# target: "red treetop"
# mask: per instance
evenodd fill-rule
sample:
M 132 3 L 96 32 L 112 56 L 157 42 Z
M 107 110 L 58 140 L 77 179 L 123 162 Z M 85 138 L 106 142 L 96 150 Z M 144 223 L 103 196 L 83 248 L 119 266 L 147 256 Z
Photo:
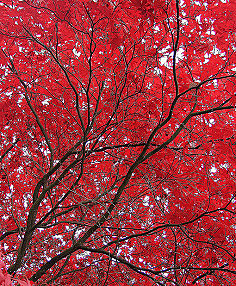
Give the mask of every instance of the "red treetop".
M 235 1 L 143 0 L 93 0 L 10 1 L 0 1 L 0 78 L 0 179 L 1 185 L 0 208 L 1 240 L 4 246 L 7 270 L 10 275 L 24 275 L 37 285 L 185 285 L 236 285 L 235 256 L 235 197 L 236 139 L 235 135 L 236 71 L 236 5 Z M 7 277 L 13 277 L 1 270 L 0 284 Z

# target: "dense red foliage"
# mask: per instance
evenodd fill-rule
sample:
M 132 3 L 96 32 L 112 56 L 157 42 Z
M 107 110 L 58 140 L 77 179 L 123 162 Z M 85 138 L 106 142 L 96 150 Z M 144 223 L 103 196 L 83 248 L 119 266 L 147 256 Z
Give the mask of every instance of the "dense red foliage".
M 27 277 L 37 285 L 155 285 L 236 285 L 235 200 L 236 136 L 235 114 L 236 94 L 236 0 L 169 0 L 65 0 L 0 1 L 0 93 L 0 180 L 1 184 L 0 207 L 1 242 L 4 248 L 4 262 L 0 263 L 1 267 L 7 265 L 8 273 L 17 277 Z

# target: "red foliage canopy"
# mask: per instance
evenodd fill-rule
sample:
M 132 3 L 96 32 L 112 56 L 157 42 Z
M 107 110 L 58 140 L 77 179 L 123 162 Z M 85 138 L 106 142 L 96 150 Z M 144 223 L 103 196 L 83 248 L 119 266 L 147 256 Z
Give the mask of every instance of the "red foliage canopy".
M 0 75 L 1 79 L 0 88 L 0 179 L 1 185 L 0 208 L 1 239 L 5 253 L 4 257 L 9 273 L 27 277 L 37 285 L 163 285 L 236 285 L 235 256 L 235 198 L 236 138 L 235 134 L 236 74 L 236 2 L 227 0 L 174 0 L 92 0 L 0 0 Z

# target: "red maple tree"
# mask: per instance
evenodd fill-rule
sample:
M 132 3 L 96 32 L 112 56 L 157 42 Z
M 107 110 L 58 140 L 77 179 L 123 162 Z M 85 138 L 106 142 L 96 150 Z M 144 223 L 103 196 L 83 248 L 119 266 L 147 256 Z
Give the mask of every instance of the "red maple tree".
M 1 184 L 0 211 L 1 240 L 4 251 L 4 262 L 0 262 L 1 285 L 10 285 L 12 277 L 26 277 L 36 285 L 236 285 L 235 199 L 236 138 L 235 134 L 236 74 L 236 2 L 228 0 L 124 0 L 6 0 L 0 2 L 0 77 L 0 141 L 0 180 Z

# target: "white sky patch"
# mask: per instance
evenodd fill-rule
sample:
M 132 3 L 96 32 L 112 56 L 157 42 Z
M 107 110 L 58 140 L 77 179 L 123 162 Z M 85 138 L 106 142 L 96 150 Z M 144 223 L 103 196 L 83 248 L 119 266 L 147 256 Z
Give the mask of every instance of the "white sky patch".
M 167 52 L 171 47 L 169 44 L 168 46 L 158 51 L 158 53 L 163 54 Z M 155 49 L 155 46 L 154 47 Z
M 181 20 L 182 25 L 188 25 L 188 20 L 184 19 Z
M 206 53 L 204 56 L 205 60 L 204 60 L 203 64 L 207 64 L 205 63 L 209 62 L 209 58 L 212 56 L 210 54 Z
M 154 29 L 154 33 L 156 33 L 160 31 L 160 29 L 157 24 L 153 29 Z
M 218 83 L 217 79 L 214 79 L 213 82 L 214 87 L 217 88 L 218 87 Z
M 230 163 L 223 163 L 225 164 L 221 164 L 220 167 L 221 168 L 228 169 L 230 165 L 228 164 Z
M 161 69 L 160 69 L 156 67 L 154 69 L 154 73 L 155 75 L 159 75 L 163 73 L 162 72 Z M 152 85 L 152 84 L 151 83 L 151 85 Z
M 168 63 L 169 58 L 170 59 L 172 60 L 174 55 L 174 54 L 173 50 L 171 53 L 164 55 L 160 58 L 160 64 L 163 65 L 168 68 L 171 68 L 172 64 L 172 62 L 171 60 L 171 64 Z M 177 52 L 176 55 L 176 63 L 180 62 L 178 61 L 184 58 L 184 49 L 180 47 Z M 158 51 L 161 52 L 166 49 L 162 49 L 164 50 Z
M 215 35 L 216 34 L 213 27 L 211 27 L 207 30 L 206 34 L 211 35 Z
M 226 55 L 225 52 L 223 52 L 215 46 L 214 46 L 211 52 L 210 53 L 214 55 L 221 55 L 219 56 L 224 57 Z
M 22 166 L 20 166 L 17 170 L 18 173 L 23 173 L 23 169 L 24 170 Z
M 77 229 L 74 236 L 76 238 L 74 239 L 78 239 L 80 235 L 84 230 L 85 229 L 78 229 L 78 231 Z
M 21 106 L 21 104 L 20 104 L 23 100 L 24 96 L 25 95 L 21 94 L 19 100 L 18 98 L 17 104 L 20 108 Z
M 184 49 L 180 47 L 179 50 L 178 50 L 176 55 L 177 61 L 177 63 L 179 59 L 183 59 L 184 55 Z M 173 52 L 172 53 L 173 55 Z
M 211 173 L 216 173 L 217 172 L 217 168 L 214 166 L 212 166 L 210 170 Z
M 51 153 L 49 149 L 40 148 L 40 150 L 44 155 L 45 156 L 49 155 Z
M 82 257 L 82 259 L 90 255 L 90 252 L 88 251 L 84 251 L 83 253 L 79 254 L 76 255 L 77 260 L 81 259 Z
M 22 149 L 23 153 L 23 156 L 30 156 L 30 154 L 28 150 L 27 151 L 27 147 L 23 147 Z
M 201 21 L 201 15 L 197 15 L 199 16 L 195 16 L 197 17 L 195 18 L 199 24 L 203 23 Z
M 80 57 L 81 53 L 82 52 L 78 52 L 74 47 L 73 52 L 76 57 Z
M 13 92 L 11 91 L 7 91 L 9 92 L 5 92 L 5 95 L 9 97 L 11 100 L 11 98 L 13 94 Z
M 209 127 L 213 127 L 211 126 L 215 124 L 215 121 L 212 117 L 210 120 L 209 118 Z
M 49 105 L 49 101 L 50 103 L 51 98 L 48 98 L 42 101 L 42 105 Z
M 168 66 L 167 61 L 168 63 L 168 56 L 164 56 L 160 58 L 160 64 L 163 65 Z
M 10 247 L 5 243 L 3 243 L 3 247 L 5 251 Z
M 149 196 L 145 196 L 145 198 L 143 200 L 143 204 L 144 206 L 148 206 L 149 204 Z

